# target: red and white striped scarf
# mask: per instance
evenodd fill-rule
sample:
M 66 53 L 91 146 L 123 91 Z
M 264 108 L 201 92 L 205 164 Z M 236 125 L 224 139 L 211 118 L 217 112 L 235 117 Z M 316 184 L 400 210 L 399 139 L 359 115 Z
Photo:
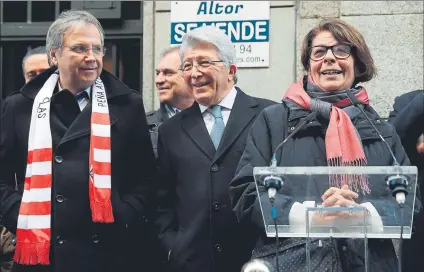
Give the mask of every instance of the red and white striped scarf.
M 52 176 L 52 161 L 53 155 L 50 122 L 50 100 L 59 77 L 58 72 L 54 72 L 49 78 L 38 93 L 33 104 L 28 143 L 27 167 L 23 195 L 18 218 L 16 237 L 17 241 L 14 258 L 17 263 L 28 265 L 50 265 L 49 257 L 51 234 L 51 198 Z M 89 159 L 89 173 L 87 173 L 87 181 L 89 188 L 89 198 L 93 222 L 108 223 L 114 222 L 111 201 L 111 155 L 110 120 L 106 93 L 102 82 L 99 77 L 93 85 L 90 146 Z

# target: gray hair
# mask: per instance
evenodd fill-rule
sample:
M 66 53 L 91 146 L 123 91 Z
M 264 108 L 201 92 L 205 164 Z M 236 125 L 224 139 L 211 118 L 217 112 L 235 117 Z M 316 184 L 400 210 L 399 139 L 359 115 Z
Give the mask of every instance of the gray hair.
M 236 65 L 236 51 L 229 37 L 224 33 L 220 30 L 213 26 L 204 26 L 195 29 L 191 31 L 184 35 L 180 49 L 180 56 L 181 62 L 183 62 L 184 50 L 192 47 L 199 43 L 209 43 L 215 46 L 217 51 L 218 57 L 222 60 L 224 65 L 228 68 L 233 64 Z M 234 83 L 237 84 L 237 73 L 234 76 Z
M 179 53 L 180 47 L 179 45 L 177 46 L 170 47 L 163 51 L 162 52 L 160 55 L 160 58 L 162 58 L 173 52 L 178 51 Z
M 46 44 L 47 52 L 50 53 L 51 49 L 55 49 L 60 48 L 63 44 L 63 37 L 65 32 L 72 27 L 79 23 L 92 24 L 97 27 L 100 33 L 102 46 L 104 44 L 104 31 L 99 21 L 90 13 L 84 10 L 69 10 L 61 13 L 58 17 L 52 24 L 49 28 L 46 38 Z
M 27 58 L 33 55 L 42 54 L 43 54 L 47 55 L 47 51 L 45 46 L 38 46 L 40 47 L 33 48 L 27 51 L 27 52 L 23 58 L 22 61 L 22 71 L 24 71 L 24 64 Z

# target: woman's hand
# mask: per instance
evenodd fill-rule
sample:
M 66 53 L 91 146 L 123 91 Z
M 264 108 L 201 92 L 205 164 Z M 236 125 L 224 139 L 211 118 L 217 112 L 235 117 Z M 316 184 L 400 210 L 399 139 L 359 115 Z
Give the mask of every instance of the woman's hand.
M 322 206 L 327 207 L 335 207 L 333 206 L 339 207 L 356 206 L 360 206 L 353 200 L 358 198 L 358 194 L 354 192 L 349 189 L 348 185 L 344 185 L 341 189 L 334 187 L 329 188 L 323 195 L 322 198 L 323 201 Z
M 360 207 L 360 205 L 354 201 L 358 198 L 358 194 L 354 192 L 349 189 L 348 185 L 345 185 L 341 188 L 331 187 L 323 194 L 322 199 L 323 200 L 322 207 L 347 207 L 351 206 L 356 207 Z M 319 225 L 322 224 L 327 225 L 331 225 L 335 223 L 335 220 L 345 219 L 348 220 L 352 220 L 354 217 L 359 218 L 363 218 L 363 212 L 356 211 L 351 213 L 348 211 L 336 211 L 332 212 L 326 211 L 321 213 L 317 211 L 314 215 L 314 223 Z

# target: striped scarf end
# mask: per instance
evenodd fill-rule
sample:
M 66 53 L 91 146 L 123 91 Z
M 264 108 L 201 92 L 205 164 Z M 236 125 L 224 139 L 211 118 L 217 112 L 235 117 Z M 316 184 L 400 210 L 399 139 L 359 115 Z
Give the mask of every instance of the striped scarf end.
M 24 243 L 18 242 L 15 249 L 14 261 L 22 265 L 50 265 L 49 256 L 50 250 L 50 246 L 48 242 L 42 243 Z
M 369 187 L 368 176 L 365 174 L 334 174 L 329 176 L 329 182 L 331 187 L 341 188 L 345 185 L 348 185 L 350 190 L 357 192 L 362 192 L 363 195 L 372 193 Z M 341 157 L 337 158 L 328 159 L 327 162 L 329 166 L 336 167 L 344 166 L 345 167 L 357 167 L 366 166 L 367 162 L 366 158 L 361 158 L 353 160 L 354 161 L 343 162 Z
M 349 161 L 345 161 L 341 158 L 343 157 L 337 157 L 335 158 L 329 158 L 327 161 L 328 166 L 335 167 L 340 167 L 338 166 L 347 167 L 352 167 L 367 166 L 367 162 L 366 158 L 359 158 Z
M 112 223 L 114 222 L 114 218 L 112 209 L 112 205 L 110 201 L 106 202 L 90 202 L 90 205 L 92 213 L 92 218 L 93 222 L 104 223 Z

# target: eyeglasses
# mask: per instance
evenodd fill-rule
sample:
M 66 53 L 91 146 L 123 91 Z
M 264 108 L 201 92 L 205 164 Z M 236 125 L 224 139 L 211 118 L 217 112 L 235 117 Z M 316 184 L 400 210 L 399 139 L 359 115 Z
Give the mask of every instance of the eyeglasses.
M 193 68 L 194 67 L 195 67 L 200 71 L 204 71 L 215 64 L 216 63 L 221 63 L 225 61 L 221 60 L 201 60 L 195 64 L 191 62 L 184 62 L 182 66 L 179 68 L 184 72 L 191 72 Z
M 70 51 L 71 51 L 78 54 L 86 54 L 90 51 L 90 47 L 86 45 L 73 45 L 69 46 L 62 46 L 60 47 L 65 47 L 70 49 Z M 106 47 L 99 45 L 94 45 L 91 47 L 91 51 L 92 49 L 94 55 L 105 55 L 107 50 Z
M 316 46 L 312 47 L 310 55 L 310 59 L 316 61 L 318 61 L 324 59 L 329 49 L 331 50 L 333 55 L 338 59 L 345 59 L 349 57 L 351 53 L 351 48 L 353 48 L 349 45 L 343 44 L 337 44 L 339 45 L 329 46 Z

